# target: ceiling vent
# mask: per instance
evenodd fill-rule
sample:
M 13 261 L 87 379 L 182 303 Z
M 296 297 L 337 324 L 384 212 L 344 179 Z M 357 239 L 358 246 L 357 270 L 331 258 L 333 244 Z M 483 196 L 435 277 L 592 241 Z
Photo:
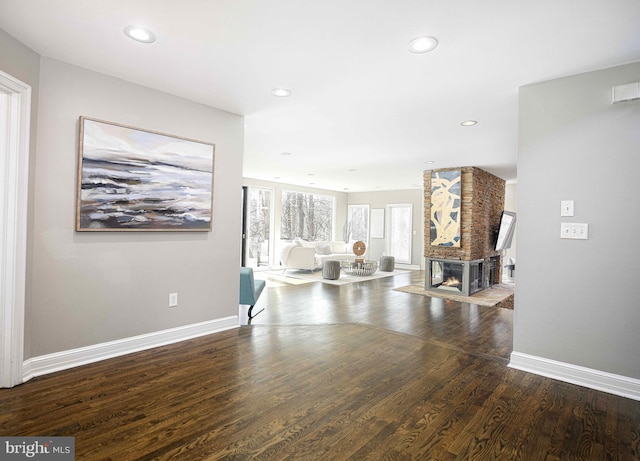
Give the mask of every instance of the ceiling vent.
M 631 84 L 620 85 L 612 87 L 612 103 L 626 102 L 640 99 L 640 82 L 630 83 Z

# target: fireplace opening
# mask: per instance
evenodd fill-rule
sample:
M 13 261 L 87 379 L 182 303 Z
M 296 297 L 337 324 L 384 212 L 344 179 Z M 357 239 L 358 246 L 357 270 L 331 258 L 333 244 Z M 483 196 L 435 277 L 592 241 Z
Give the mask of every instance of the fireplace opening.
M 471 261 L 453 260 L 431 258 L 427 258 L 427 275 L 425 278 L 425 288 L 433 290 L 443 290 L 467 296 L 487 288 L 485 281 L 485 262 L 483 259 Z
M 435 261 L 431 261 L 431 288 L 439 288 L 462 293 L 463 265 L 462 263 L 450 263 L 442 261 Z

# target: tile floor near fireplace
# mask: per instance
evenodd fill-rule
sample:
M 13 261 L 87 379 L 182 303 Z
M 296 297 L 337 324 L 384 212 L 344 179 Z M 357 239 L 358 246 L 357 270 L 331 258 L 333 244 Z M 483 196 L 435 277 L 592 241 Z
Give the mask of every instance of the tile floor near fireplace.
M 432 258 L 426 257 L 426 267 L 427 271 L 425 279 L 425 290 L 431 290 L 446 291 L 467 296 L 482 290 L 488 288 L 490 279 L 489 274 L 485 273 L 487 264 L 485 260 L 481 259 L 469 261 L 445 259 Z

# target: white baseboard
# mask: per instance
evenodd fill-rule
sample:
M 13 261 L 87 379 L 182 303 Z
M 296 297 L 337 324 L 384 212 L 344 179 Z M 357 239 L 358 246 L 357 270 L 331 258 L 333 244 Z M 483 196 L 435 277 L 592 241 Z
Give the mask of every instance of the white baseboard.
M 25 360 L 23 364 L 23 383 L 35 377 L 91 363 L 186 340 L 230 329 L 239 327 L 239 320 L 237 315 L 179 327 L 79 348 L 36 357 Z
M 395 266 L 396 269 L 416 270 L 421 270 L 421 267 L 418 265 L 408 264 L 396 263 Z
M 512 352 L 509 367 L 558 380 L 636 400 L 640 400 L 640 380 L 597 370 L 552 360 L 523 353 Z

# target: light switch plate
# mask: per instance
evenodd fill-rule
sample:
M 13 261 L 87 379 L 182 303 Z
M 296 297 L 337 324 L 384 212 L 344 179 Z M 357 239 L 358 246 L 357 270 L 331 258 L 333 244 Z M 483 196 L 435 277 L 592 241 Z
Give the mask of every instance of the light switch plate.
M 573 217 L 574 215 L 574 201 L 572 200 L 565 200 L 561 201 L 561 216 L 568 217 Z

